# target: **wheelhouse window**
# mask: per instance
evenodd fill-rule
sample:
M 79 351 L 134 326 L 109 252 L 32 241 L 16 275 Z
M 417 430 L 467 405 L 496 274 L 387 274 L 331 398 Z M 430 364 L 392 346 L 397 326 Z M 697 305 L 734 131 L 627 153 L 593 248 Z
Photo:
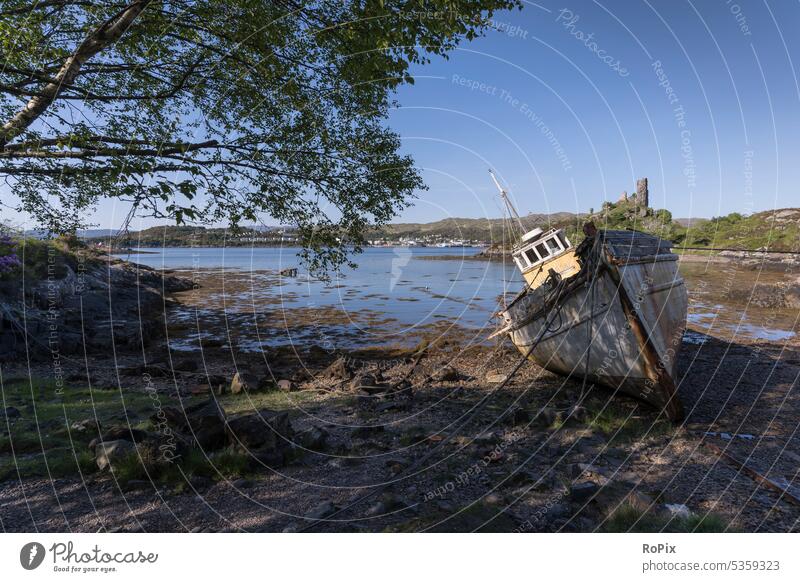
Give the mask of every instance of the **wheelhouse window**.
M 564 250 L 556 236 L 545 241 L 551 253 L 557 253 Z
M 516 250 L 513 255 L 515 261 L 520 270 L 527 270 L 563 253 L 570 247 L 569 241 L 567 240 L 562 231 L 555 232 L 551 232 L 537 240 L 529 242 L 528 245 Z
M 551 254 L 544 244 L 542 243 L 541 243 L 536 245 L 536 249 L 539 255 L 544 259 L 548 258 Z

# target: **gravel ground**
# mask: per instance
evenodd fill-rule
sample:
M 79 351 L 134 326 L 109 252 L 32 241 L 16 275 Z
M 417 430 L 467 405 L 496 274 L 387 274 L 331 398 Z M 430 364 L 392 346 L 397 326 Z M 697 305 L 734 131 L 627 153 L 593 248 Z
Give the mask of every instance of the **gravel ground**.
M 475 346 L 462 351 L 458 337 L 429 351 L 412 377 L 414 394 L 388 401 L 339 388 L 320 374 L 331 359 L 311 350 L 301 358 L 311 376 L 301 383 L 307 397 L 291 407 L 294 427 L 321 426 L 330 434 L 326 447 L 279 469 L 261 471 L 241 481 L 192 480 L 184 493 L 147 482 L 124 491 L 109 473 L 97 473 L 85 478 L 7 480 L 0 484 L 0 525 L 3 531 L 298 531 L 313 524 L 313 531 L 593 531 L 606 529 L 616 508 L 633 500 L 652 512 L 663 511 L 664 504 L 684 504 L 695 515 L 713 514 L 728 531 L 798 531 L 800 507 L 766 487 L 703 443 L 711 442 L 767 477 L 785 484 L 798 496 L 800 398 L 796 389 L 800 364 L 800 341 L 730 343 L 707 337 L 702 344 L 686 343 L 682 352 L 680 392 L 688 417 L 679 427 L 667 424 L 653 411 L 627 398 L 613 398 L 604 389 L 589 389 L 580 402 L 582 386 L 528 364 L 502 390 L 490 382 L 493 373 L 511 370 L 519 356 L 510 346 Z M 230 378 L 235 364 L 221 350 L 205 356 L 205 373 L 183 373 L 157 381 L 163 393 L 186 393 L 209 373 Z M 383 370 L 388 381 L 407 375 L 412 365 L 395 351 L 378 349 L 349 354 L 365 370 Z M 138 358 L 129 355 L 116 361 L 94 360 L 96 382 L 115 382 L 114 366 L 132 365 Z M 4 367 L 4 378 L 27 374 L 27 368 Z M 426 378 L 450 367 L 454 374 L 440 381 Z M 461 421 L 486 399 L 488 404 L 462 427 Z M 32 375 L 47 375 L 47 369 L 32 367 Z M 369 492 L 373 495 L 352 507 L 346 507 Z M 288 366 L 294 354 L 283 353 Z M 442 442 L 457 427 L 454 438 Z M 322 522 L 307 518 L 329 516 Z

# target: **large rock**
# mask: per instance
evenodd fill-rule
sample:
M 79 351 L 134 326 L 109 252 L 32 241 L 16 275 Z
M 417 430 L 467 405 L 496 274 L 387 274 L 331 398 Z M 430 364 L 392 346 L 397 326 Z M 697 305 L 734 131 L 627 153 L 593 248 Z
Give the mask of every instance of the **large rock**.
M 237 372 L 232 379 L 230 386 L 230 392 L 233 394 L 239 394 L 245 392 L 254 392 L 259 390 L 262 384 L 261 379 L 255 374 L 249 371 L 242 370 Z
M 165 290 L 170 291 L 192 284 L 162 274 L 152 269 L 105 256 L 90 249 L 60 241 L 50 241 L 46 258 L 35 259 L 25 285 L 0 283 L 0 302 L 7 306 L 4 321 L 0 321 L 0 360 L 11 360 L 23 354 L 32 359 L 51 359 L 53 346 L 49 346 L 52 309 L 56 309 L 59 317 L 58 349 L 62 354 L 107 353 L 109 344 L 119 349 L 134 349 L 139 351 L 164 333 Z M 19 335 L 24 318 L 25 338 Z
M 117 440 L 98 443 L 95 449 L 95 460 L 99 470 L 104 470 L 109 467 L 113 468 L 114 463 L 136 452 L 136 448 L 135 444 L 127 440 Z
M 581 483 L 572 486 L 570 490 L 570 499 L 575 502 L 582 503 L 590 500 L 597 494 L 600 489 L 599 484 L 589 481 Z
M 197 360 L 193 359 L 185 359 L 175 363 L 173 367 L 174 371 L 190 372 L 194 372 L 198 370 L 199 366 Z
M 216 400 L 212 400 L 186 408 L 187 426 L 189 433 L 200 448 L 207 450 L 217 449 L 225 445 L 225 417 L 224 412 Z
M 164 433 L 163 425 L 174 431 L 185 434 L 188 440 L 204 450 L 213 450 L 226 445 L 225 424 L 225 413 L 216 400 L 211 399 L 182 409 L 170 406 L 164 407 L 158 412 L 151 416 L 151 421 L 160 432 Z M 183 439 L 182 435 L 177 435 L 179 440 Z
M 7 419 L 15 419 L 21 417 L 21 413 L 17 407 L 9 406 L 4 409 L 3 414 Z
M 297 445 L 305 449 L 313 451 L 322 451 L 325 447 L 329 434 L 326 430 L 320 427 L 313 426 L 311 427 L 299 432 L 294 440 Z
M 106 430 L 101 436 L 94 439 L 89 443 L 89 449 L 94 451 L 99 444 L 123 440 L 133 443 L 140 443 L 153 436 L 146 431 L 126 426 L 113 426 Z
M 278 412 L 265 409 L 256 413 L 241 415 L 228 419 L 225 428 L 229 443 L 235 448 L 247 451 L 258 450 L 280 450 L 287 449 L 292 442 L 293 432 L 287 412 Z

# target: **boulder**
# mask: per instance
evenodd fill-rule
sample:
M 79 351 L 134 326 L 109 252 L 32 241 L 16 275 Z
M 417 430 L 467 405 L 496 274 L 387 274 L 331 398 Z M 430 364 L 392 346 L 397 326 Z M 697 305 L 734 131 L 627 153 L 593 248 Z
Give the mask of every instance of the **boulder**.
M 4 416 L 8 419 L 15 419 L 21 417 L 21 412 L 16 407 L 10 406 L 5 408 L 4 412 Z
M 242 449 L 246 451 L 259 450 L 264 451 L 283 450 L 289 446 L 293 433 L 287 412 L 278 412 L 265 409 L 256 413 L 241 415 L 228 419 L 225 425 L 225 432 L 228 438 L 228 442 L 235 448 Z
M 225 414 L 218 402 L 213 399 L 189 406 L 184 409 L 172 406 L 165 406 L 150 417 L 151 421 L 163 435 L 162 439 L 171 440 L 173 436 L 178 443 L 178 448 L 183 448 L 186 444 L 191 443 L 205 450 L 213 450 L 226 445 L 225 426 Z M 179 434 L 183 432 L 186 436 Z
M 326 430 L 320 427 L 312 426 L 302 431 L 298 432 L 294 442 L 299 446 L 305 449 L 313 451 L 322 451 L 325 447 L 329 434 Z
M 218 402 L 212 399 L 206 402 L 194 405 L 186 408 L 186 429 L 192 433 L 196 444 L 204 450 L 213 450 L 224 446 L 226 442 L 225 423 L 225 414 Z
M 95 460 L 99 470 L 104 470 L 109 467 L 113 467 L 113 463 L 125 458 L 136 452 L 136 447 L 133 442 L 126 440 L 115 440 L 98 443 L 95 449 Z
M 261 382 L 260 378 L 251 372 L 242 370 L 237 372 L 234 376 L 230 384 L 230 392 L 233 394 L 239 394 L 243 392 L 255 392 L 260 388 Z
M 101 436 L 94 439 L 89 443 L 89 449 L 93 451 L 102 443 L 105 443 L 124 440 L 133 443 L 139 443 L 144 441 L 152 435 L 146 431 L 126 426 L 113 426 L 105 431 Z

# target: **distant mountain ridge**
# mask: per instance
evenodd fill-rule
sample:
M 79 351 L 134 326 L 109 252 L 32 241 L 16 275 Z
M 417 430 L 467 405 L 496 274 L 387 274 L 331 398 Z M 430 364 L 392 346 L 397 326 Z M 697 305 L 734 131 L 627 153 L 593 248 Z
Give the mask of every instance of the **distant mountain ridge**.
M 632 202 L 620 201 L 616 203 L 606 202 L 600 210 L 584 214 L 561 212 L 549 214 L 530 214 L 521 218 L 522 230 L 556 228 L 564 228 L 571 239 L 577 242 L 581 237 L 582 224 L 591 219 L 599 228 L 642 230 L 672 241 L 678 246 L 718 248 L 763 249 L 800 252 L 800 208 L 787 208 L 759 212 L 746 216 L 736 213 L 709 219 L 673 219 L 669 211 L 641 207 Z M 91 241 L 103 240 L 118 247 L 207 246 L 272 246 L 293 244 L 297 241 L 291 229 L 283 227 L 232 230 L 225 228 L 209 228 L 198 226 L 158 226 L 131 233 L 117 239 L 110 239 L 108 235 L 81 237 Z M 500 218 L 465 218 L 453 217 L 429 223 L 404 223 L 390 224 L 367 235 L 367 240 L 378 240 L 389 244 L 403 240 L 417 239 L 432 245 L 435 241 L 459 240 L 483 241 L 492 244 L 506 244 L 521 231 L 515 222 Z

